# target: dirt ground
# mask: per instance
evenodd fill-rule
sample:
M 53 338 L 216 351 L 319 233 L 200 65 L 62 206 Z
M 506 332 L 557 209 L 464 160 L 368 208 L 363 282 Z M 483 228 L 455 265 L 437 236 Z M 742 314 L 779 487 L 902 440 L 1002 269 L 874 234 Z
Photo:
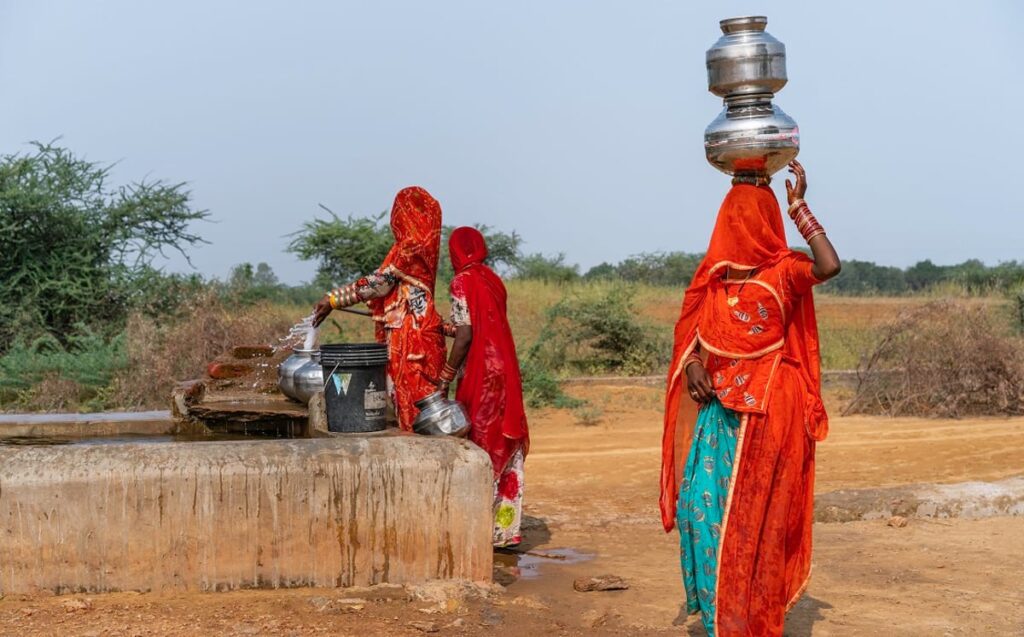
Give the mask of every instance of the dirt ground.
M 502 584 L 486 596 L 445 595 L 443 601 L 414 599 L 401 589 L 255 591 L 164 596 L 125 593 L 93 596 L 9 597 L 0 601 L 0 635 L 50 636 L 165 635 L 576 635 L 703 635 L 696 620 L 679 617 L 682 592 L 679 574 L 677 536 L 662 533 L 657 513 L 657 480 L 660 449 L 660 390 L 647 387 L 585 386 L 573 392 L 592 401 L 588 421 L 601 414 L 598 424 L 582 425 L 571 411 L 546 411 L 531 415 L 532 449 L 527 463 L 526 548 L 533 556 L 496 555 L 495 580 Z M 893 528 L 881 521 L 815 525 L 815 567 L 808 593 L 787 618 L 787 636 L 872 635 L 1024 635 L 1024 541 L 1024 517 L 979 520 L 911 520 L 907 527 Z M 831 437 L 818 447 L 817 491 L 916 483 L 998 479 L 1024 474 L 1024 419 L 944 420 L 834 418 Z M 574 578 L 614 573 L 630 583 L 629 591 L 575 593 Z

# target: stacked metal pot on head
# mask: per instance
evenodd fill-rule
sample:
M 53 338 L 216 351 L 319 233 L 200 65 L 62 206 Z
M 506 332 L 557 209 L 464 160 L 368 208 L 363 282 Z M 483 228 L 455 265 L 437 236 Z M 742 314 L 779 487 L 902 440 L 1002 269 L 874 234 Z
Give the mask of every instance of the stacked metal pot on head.
M 723 35 L 706 53 L 709 91 L 724 99 L 724 110 L 705 130 L 705 150 L 708 161 L 719 170 L 731 175 L 762 177 L 771 175 L 784 167 L 797 156 L 799 149 L 799 132 L 797 123 L 772 102 L 773 96 L 787 84 L 785 45 L 766 32 L 767 18 L 762 15 L 721 20 L 720 25 Z

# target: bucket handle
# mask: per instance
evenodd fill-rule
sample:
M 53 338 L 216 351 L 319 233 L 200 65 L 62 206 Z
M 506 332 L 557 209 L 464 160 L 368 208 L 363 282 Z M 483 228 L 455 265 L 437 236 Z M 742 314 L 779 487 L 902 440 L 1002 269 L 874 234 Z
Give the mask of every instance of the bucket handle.
M 342 362 L 338 361 L 332 370 L 325 378 L 324 384 L 321 391 L 326 391 L 326 388 L 331 378 L 338 368 Z

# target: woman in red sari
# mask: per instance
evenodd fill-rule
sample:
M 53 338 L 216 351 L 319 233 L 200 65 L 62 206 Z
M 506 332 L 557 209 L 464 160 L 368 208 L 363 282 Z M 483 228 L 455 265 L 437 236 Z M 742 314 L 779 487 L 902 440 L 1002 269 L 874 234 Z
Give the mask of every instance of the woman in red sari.
M 314 326 L 322 323 L 332 310 L 366 302 L 372 311 L 376 326 L 377 341 L 388 345 L 388 375 L 391 394 L 400 427 L 409 431 L 418 412 L 415 402 L 435 391 L 444 361 L 445 346 L 441 319 L 434 306 L 434 293 L 440 246 L 441 210 L 439 203 L 422 187 L 408 187 L 397 193 L 392 210 L 390 222 L 395 242 L 379 269 L 355 282 L 329 292 L 314 308 Z
M 462 371 L 455 398 L 466 406 L 471 426 L 469 438 L 490 455 L 494 474 L 494 546 L 509 547 L 519 544 L 522 509 L 524 460 L 529 446 L 528 432 L 523 400 L 520 371 L 506 310 L 507 293 L 502 281 L 485 263 L 487 248 L 482 234 L 472 227 L 459 227 L 452 233 L 449 244 L 450 259 L 456 274 L 451 284 L 452 314 L 455 341 L 438 387 L 446 395 L 460 367 Z
M 688 613 L 700 613 L 711 637 L 782 636 L 785 615 L 805 589 L 810 569 L 815 444 L 827 434 L 827 417 L 821 401 L 818 338 L 811 287 L 839 273 L 840 264 L 834 248 L 805 203 L 806 178 L 800 163 L 791 163 L 797 184 L 786 181 L 790 216 L 808 243 L 814 259 L 788 248 L 781 212 L 773 192 L 762 181 L 750 183 L 738 178 L 722 204 L 707 253 L 686 293 L 676 329 L 673 361 L 669 374 L 664 427 L 660 508 L 666 532 L 678 525 Z

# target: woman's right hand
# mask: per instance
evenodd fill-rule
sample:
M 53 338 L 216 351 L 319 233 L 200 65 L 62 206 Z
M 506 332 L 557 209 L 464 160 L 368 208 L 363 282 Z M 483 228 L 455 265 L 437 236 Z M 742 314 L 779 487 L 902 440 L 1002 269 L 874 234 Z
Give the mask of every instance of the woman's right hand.
M 327 317 L 331 313 L 333 309 L 331 304 L 329 295 L 325 295 L 314 307 L 313 314 L 313 326 L 318 327 Z
M 688 391 L 692 399 L 697 402 L 703 404 L 710 402 L 715 395 L 711 379 L 703 364 L 699 362 L 693 362 L 686 368 L 687 384 Z

